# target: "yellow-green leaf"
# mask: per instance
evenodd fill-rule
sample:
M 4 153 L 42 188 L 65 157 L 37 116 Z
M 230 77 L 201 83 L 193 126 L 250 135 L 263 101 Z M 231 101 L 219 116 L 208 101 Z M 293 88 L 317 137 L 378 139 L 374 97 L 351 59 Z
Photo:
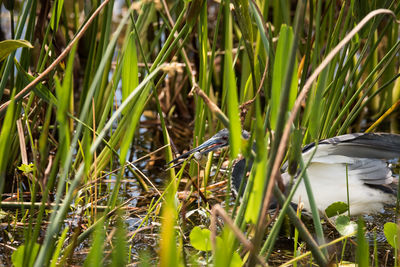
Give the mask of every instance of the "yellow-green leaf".
M 201 229 L 201 228 L 197 226 L 195 227 L 194 227 L 190 234 L 190 242 L 193 247 L 198 250 L 205 251 L 210 251 L 211 249 L 211 233 L 209 229 Z
M 33 172 L 36 168 L 34 164 L 30 163 L 32 164 L 20 164 L 22 165 L 17 168 L 25 173 L 29 173 Z
M 292 28 L 286 25 L 282 25 L 280 31 L 279 37 L 273 70 L 272 86 L 271 97 L 271 103 L 270 101 L 271 109 L 271 128 L 275 130 L 278 119 L 279 110 L 281 106 L 281 96 L 282 88 L 284 87 L 287 68 L 289 62 L 288 57 L 288 52 L 290 51 L 294 36 Z M 292 80 L 290 88 L 289 100 L 288 107 L 289 111 L 293 106 L 297 95 L 297 75 L 294 71 L 292 75 Z M 295 62 L 295 71 L 297 68 L 297 62 Z
M 25 40 L 5 40 L 0 42 L 0 62 L 7 58 L 9 54 L 10 54 L 16 50 L 17 49 L 22 47 L 33 48 L 32 44 L 29 42 Z
M 393 248 L 397 248 L 398 247 L 397 242 L 398 244 L 398 225 L 397 227 L 396 223 L 390 222 L 386 222 L 384 226 L 384 234 L 388 242 Z
M 336 219 L 335 224 L 336 222 L 336 228 L 341 235 L 343 236 L 348 235 L 355 232 L 356 231 L 358 226 L 357 225 L 355 222 L 350 221 L 350 218 L 347 216 L 341 215 Z
M 14 266 L 18 267 L 23 266 L 24 259 L 24 255 L 25 245 L 22 245 L 18 247 L 18 249 L 13 252 L 11 258 L 13 265 Z M 33 247 L 30 253 L 30 255 L 27 255 L 30 259 L 27 261 L 29 265 L 27 266 L 33 266 L 34 262 L 34 258 L 35 259 L 40 247 L 40 245 L 36 243 L 34 243 Z

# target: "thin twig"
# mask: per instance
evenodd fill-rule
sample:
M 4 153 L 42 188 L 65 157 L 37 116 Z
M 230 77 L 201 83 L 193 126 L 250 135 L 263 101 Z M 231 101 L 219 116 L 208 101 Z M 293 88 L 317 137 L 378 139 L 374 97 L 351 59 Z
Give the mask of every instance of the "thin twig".
M 21 160 L 23 164 L 28 165 L 28 160 L 26 148 L 25 138 L 21 119 L 18 119 L 17 122 L 17 130 L 19 139 L 21 156 Z

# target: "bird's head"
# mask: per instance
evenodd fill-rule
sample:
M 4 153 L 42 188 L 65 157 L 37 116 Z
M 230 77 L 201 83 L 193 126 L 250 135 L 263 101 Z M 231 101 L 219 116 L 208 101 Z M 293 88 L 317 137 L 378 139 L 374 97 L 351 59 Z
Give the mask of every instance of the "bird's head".
M 209 139 L 204 142 L 197 147 L 185 153 L 171 161 L 167 164 L 173 163 L 175 164 L 171 167 L 175 167 L 183 163 L 183 160 L 189 158 L 193 154 L 196 159 L 200 159 L 204 155 L 208 154 L 209 152 L 217 150 L 229 146 L 229 131 L 226 127 L 218 132 L 213 136 Z M 243 130 L 242 133 L 242 137 L 245 139 L 249 139 L 250 135 L 247 131 Z

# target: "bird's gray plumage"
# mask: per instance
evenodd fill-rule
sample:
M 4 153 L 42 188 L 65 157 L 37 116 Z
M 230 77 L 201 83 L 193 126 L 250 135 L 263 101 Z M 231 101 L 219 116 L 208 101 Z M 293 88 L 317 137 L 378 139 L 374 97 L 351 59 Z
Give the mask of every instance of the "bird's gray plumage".
M 326 139 L 319 142 L 319 146 L 328 146 L 329 152 L 331 154 L 341 155 L 350 157 L 367 158 L 390 159 L 399 157 L 400 153 L 400 135 L 385 133 L 356 133 L 352 134 L 347 134 Z M 303 154 L 315 147 L 315 143 L 311 143 L 303 148 Z
M 392 173 L 387 162 L 392 159 L 400 157 L 400 135 L 384 133 L 356 133 L 354 134 L 348 134 L 323 140 L 319 142 L 317 151 L 313 157 L 312 162 L 317 162 L 329 164 L 337 163 L 340 164 L 347 164 L 349 172 L 356 174 L 367 184 L 390 184 L 392 181 Z M 316 146 L 312 143 L 304 147 L 302 152 L 304 160 L 308 160 Z

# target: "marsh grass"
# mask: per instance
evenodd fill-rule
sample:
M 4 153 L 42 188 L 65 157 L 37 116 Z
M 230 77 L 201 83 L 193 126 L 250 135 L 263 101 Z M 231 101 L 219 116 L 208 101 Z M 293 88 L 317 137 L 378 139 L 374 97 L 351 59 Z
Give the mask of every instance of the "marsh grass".
M 9 28 L 2 28 L 12 40 L 0 44 L 0 100 L 0 185 L 2 213 L 2 261 L 16 266 L 97 265 L 118 266 L 132 264 L 172 266 L 213 264 L 217 266 L 250 265 L 277 262 L 277 241 L 286 217 L 295 228 L 294 243 L 287 251 L 294 251 L 293 259 L 285 264 L 312 262 L 320 265 L 347 260 L 363 265 L 378 262 L 379 246 L 371 246 L 365 236 L 363 219 L 359 219 L 357 237 L 345 236 L 326 243 L 329 236 L 313 203 L 311 222 L 304 225 L 301 220 L 305 217 L 289 205 L 293 192 L 286 198 L 276 185 L 281 164 L 285 160 L 302 169 L 302 176 L 307 186 L 306 163 L 297 162 L 300 147 L 307 143 L 347 132 L 368 131 L 399 132 L 399 114 L 397 110 L 400 95 L 399 70 L 399 21 L 400 5 L 395 1 L 344 1 L 341 5 L 333 1 L 298 1 L 295 6 L 283 1 L 171 1 L 87 1 L 79 2 L 56 0 L 47 5 L 31 0 L 18 2 L 2 1 L 11 18 Z M 230 151 L 220 155 L 216 170 L 212 168 L 213 156 L 209 155 L 206 165 L 191 159 L 178 168 L 165 168 L 175 152 L 197 146 L 223 126 L 230 129 Z M 239 154 L 254 160 L 240 206 L 230 195 L 230 174 L 221 172 L 224 159 L 228 158 L 230 167 Z M 282 208 L 276 215 L 266 214 L 273 194 Z M 197 242 L 211 244 L 211 248 L 199 246 L 188 238 L 195 225 Z M 327 247 L 343 241 L 343 251 L 335 256 Z M 248 143 L 240 137 L 242 128 L 252 133 Z M 143 139 L 146 133 L 151 133 L 150 140 Z M 309 199 L 312 204 L 312 193 L 309 187 Z M 193 133 L 192 146 L 187 145 Z M 390 257 L 400 254 L 392 250 Z

